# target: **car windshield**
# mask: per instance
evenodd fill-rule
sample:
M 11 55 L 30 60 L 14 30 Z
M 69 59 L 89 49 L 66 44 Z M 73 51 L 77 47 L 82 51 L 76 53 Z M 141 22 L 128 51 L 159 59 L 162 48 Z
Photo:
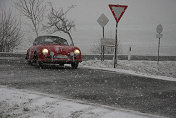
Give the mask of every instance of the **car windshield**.
M 38 45 L 43 44 L 55 44 L 64 45 L 68 45 L 67 39 L 66 41 L 65 39 L 59 37 L 45 36 L 43 37 L 39 37 L 35 40 L 37 40 L 37 43 Z

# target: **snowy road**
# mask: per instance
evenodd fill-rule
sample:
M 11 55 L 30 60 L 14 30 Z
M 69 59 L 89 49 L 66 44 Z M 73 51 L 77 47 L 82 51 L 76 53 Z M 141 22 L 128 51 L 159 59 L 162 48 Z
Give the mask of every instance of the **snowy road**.
M 172 82 L 148 78 L 129 75 L 121 74 L 115 72 L 111 72 L 103 70 L 96 70 L 85 68 L 81 68 L 74 70 L 69 67 L 49 67 L 42 69 L 31 66 L 25 64 L 24 61 L 20 62 L 19 60 L 15 61 L 5 61 L 0 60 L 0 84 L 21 89 L 26 89 L 30 90 L 43 92 L 43 93 L 60 95 L 69 98 L 73 99 L 77 99 L 93 103 L 96 103 L 125 109 L 139 111 L 139 112 L 170 117 L 176 117 L 176 82 Z

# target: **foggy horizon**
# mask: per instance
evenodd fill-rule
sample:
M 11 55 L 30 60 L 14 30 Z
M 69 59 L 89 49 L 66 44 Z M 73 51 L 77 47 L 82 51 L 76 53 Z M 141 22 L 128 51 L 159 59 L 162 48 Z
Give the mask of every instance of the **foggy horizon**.
M 65 10 L 72 5 L 76 6 L 68 12 L 67 17 L 75 22 L 76 27 L 71 33 L 76 46 L 77 46 L 82 50 L 83 54 L 91 53 L 89 49 L 99 41 L 102 37 L 102 30 L 101 26 L 97 22 L 97 20 L 102 13 L 103 13 L 108 17 L 109 21 L 105 27 L 105 38 L 115 38 L 115 20 L 109 8 L 108 4 L 116 4 L 127 5 L 128 7 L 126 11 L 118 24 L 118 40 L 120 40 L 120 44 L 122 47 L 122 54 L 127 54 L 129 45 L 132 45 L 132 54 L 145 55 L 156 55 L 157 53 L 158 39 L 156 39 L 156 28 L 158 24 L 162 24 L 164 29 L 162 33 L 163 37 L 161 40 L 161 55 L 176 56 L 176 34 L 175 36 L 176 28 L 176 11 L 175 7 L 176 1 L 174 0 L 124 0 L 96 0 L 92 1 L 80 0 L 47 0 L 47 2 L 51 2 L 55 8 L 59 9 L 62 8 Z M 26 38 L 18 49 L 25 50 L 31 45 Z M 27 23 L 27 19 L 26 22 L 22 21 L 23 27 L 26 31 L 25 36 L 29 39 L 30 35 L 26 33 L 26 32 L 30 32 L 26 25 Z M 6 1 L 6 9 L 10 4 L 5 0 L 0 0 L 0 6 L 3 7 Z M 58 35 L 68 39 L 68 37 L 64 34 L 57 33 L 52 35 Z M 14 14 L 19 14 L 18 12 Z M 47 34 L 46 32 L 42 34 Z M 7 1 L 11 2 L 10 0 Z

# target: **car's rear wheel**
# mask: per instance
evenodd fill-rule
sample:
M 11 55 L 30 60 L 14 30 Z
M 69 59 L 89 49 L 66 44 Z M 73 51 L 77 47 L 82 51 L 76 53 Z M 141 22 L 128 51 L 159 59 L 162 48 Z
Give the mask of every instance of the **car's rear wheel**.
M 80 63 L 77 62 L 73 62 L 72 64 L 71 62 L 71 66 L 73 69 L 77 69 L 78 68 L 78 64 Z

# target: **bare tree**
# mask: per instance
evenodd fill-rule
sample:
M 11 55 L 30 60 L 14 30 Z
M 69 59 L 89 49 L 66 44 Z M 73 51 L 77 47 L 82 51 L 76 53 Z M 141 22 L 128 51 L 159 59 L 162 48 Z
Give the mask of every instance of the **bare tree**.
M 26 17 L 31 21 L 33 27 L 32 29 L 35 33 L 37 37 L 39 34 L 40 27 L 43 19 L 45 7 L 44 2 L 44 0 L 17 0 L 15 3 L 17 9 Z
M 90 51 L 91 52 L 94 54 L 101 54 L 101 44 L 100 40 L 98 40 L 95 42 L 94 43 L 91 48 Z
M 58 10 L 54 9 L 52 5 L 51 6 L 51 10 L 49 14 L 48 15 L 48 21 L 46 25 L 44 26 L 43 27 L 44 30 L 47 30 L 47 32 L 52 33 L 58 32 L 62 32 L 68 35 L 71 41 L 71 45 L 74 45 L 73 38 L 72 40 L 71 32 L 72 28 L 76 27 L 75 26 L 75 23 L 74 22 L 69 20 L 66 18 L 66 14 L 70 9 L 74 7 L 73 5 L 70 7 L 69 8 L 65 13 L 63 10 L 63 9 Z
M 21 40 L 23 36 L 22 34 L 20 25 L 15 18 L 15 17 L 12 16 L 12 12 L 8 12 L 8 13 L 3 10 L 1 10 L 0 17 L 0 51 L 3 52 L 8 52 L 13 51 L 14 48 L 19 45 Z

